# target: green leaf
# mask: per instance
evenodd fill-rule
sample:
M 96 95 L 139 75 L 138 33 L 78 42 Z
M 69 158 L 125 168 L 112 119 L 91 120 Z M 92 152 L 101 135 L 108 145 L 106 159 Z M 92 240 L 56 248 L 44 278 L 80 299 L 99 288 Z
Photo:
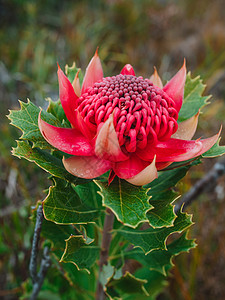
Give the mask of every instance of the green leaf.
M 187 232 L 170 244 L 168 246 L 168 251 L 162 250 L 157 250 L 150 253 L 147 256 L 142 253 L 142 259 L 139 258 L 143 264 L 144 268 L 140 268 L 135 272 L 135 276 L 137 276 L 148 281 L 145 285 L 145 287 L 148 292 L 150 296 L 149 298 L 145 297 L 132 298 L 132 299 L 128 297 L 127 300 L 152 300 L 156 299 L 156 297 L 164 288 L 168 283 L 164 274 L 168 274 L 169 270 L 173 267 L 172 259 L 174 255 L 175 256 L 182 252 L 186 252 L 195 247 L 196 245 L 194 241 L 187 239 Z M 135 249 L 131 251 L 139 251 L 139 254 L 141 250 Z M 166 257 L 160 254 L 165 254 L 167 251 Z M 160 266 L 165 264 L 162 269 Z M 155 259 L 155 261 L 151 261 L 151 259 Z
M 93 222 L 99 215 L 99 211 L 93 208 L 88 207 L 83 200 L 82 201 L 71 184 L 65 181 L 56 178 L 52 180 L 54 181 L 54 186 L 49 187 L 49 192 L 46 198 L 43 203 L 43 208 L 44 214 L 46 219 L 60 224 L 83 224 Z
M 206 85 L 202 83 L 202 81 L 199 76 L 195 77 L 192 80 L 190 71 L 187 75 L 184 92 L 184 97 L 183 104 L 179 113 L 179 117 L 178 121 L 181 122 L 188 119 L 198 113 L 199 109 L 209 103 L 207 102 L 211 96 L 202 96 L 203 91 L 204 92 Z
M 96 279 L 94 271 L 92 266 L 90 274 L 85 270 L 79 270 L 71 263 L 59 263 L 59 258 L 55 255 L 51 257 L 54 264 L 54 265 L 68 282 L 69 282 L 70 286 L 70 291 L 73 290 L 76 292 L 76 297 L 69 297 L 67 292 L 67 298 L 66 296 L 65 300 L 71 299 L 88 300 L 93 299 L 92 295 L 94 295 L 96 287 Z
M 138 249 L 134 249 L 128 252 L 123 253 L 124 257 L 137 260 L 139 262 L 143 264 L 143 266 L 147 267 L 151 270 L 153 270 L 157 271 L 161 273 L 165 276 L 167 276 L 167 274 L 166 270 L 170 269 L 173 265 L 173 264 L 172 260 L 173 256 L 180 254 L 182 252 L 188 252 L 188 251 L 196 246 L 196 245 L 194 241 L 195 240 L 187 239 L 187 232 L 181 236 L 173 242 L 168 245 L 168 249 L 166 250 L 154 250 L 146 255 L 144 254 L 142 250 Z
M 173 170 L 161 172 L 159 175 L 159 177 L 145 187 L 151 188 L 147 194 L 151 195 L 150 203 L 154 208 L 147 213 L 147 215 L 149 222 L 152 227 L 162 227 L 166 226 L 167 227 L 172 226 L 176 217 L 174 210 L 174 205 L 171 204 L 176 200 L 177 196 L 178 198 L 178 193 L 174 192 L 172 189 L 177 183 L 179 181 L 184 177 L 192 165 L 196 164 L 196 162 L 192 162 L 191 164 Z
M 224 154 L 225 154 L 225 146 L 220 146 L 219 143 L 221 138 L 219 138 L 217 142 L 213 147 L 203 154 L 202 153 L 202 157 L 207 158 L 221 156 Z
M 79 196 L 83 201 L 83 202 L 92 207 L 94 207 L 97 209 L 103 209 L 102 204 L 102 199 L 98 192 L 99 190 L 99 188 L 92 180 L 84 185 L 78 185 L 74 187 L 75 190 Z
M 79 178 L 74 176 L 68 172 L 66 170 L 63 165 L 61 160 L 52 155 L 46 151 L 36 148 L 32 148 L 27 142 L 23 141 L 17 141 L 17 147 L 12 149 L 12 154 L 18 157 L 19 158 L 24 158 L 32 162 L 34 162 L 40 167 L 54 176 L 58 177 L 65 180 L 73 183 L 80 184 L 87 182 L 87 180 Z
M 98 258 L 99 257 L 100 249 L 98 246 L 91 245 L 86 241 L 82 235 L 74 235 L 69 237 L 66 241 L 66 247 L 60 262 L 68 263 L 72 263 L 76 266 L 78 270 L 83 269 L 87 271 L 89 274 L 90 270 L 90 269 Z
M 192 225 L 191 216 L 186 214 L 187 213 L 178 212 L 177 217 L 174 222 L 174 225 L 170 227 L 154 228 L 150 227 L 149 229 L 143 230 L 135 230 L 131 228 L 114 230 L 119 234 L 122 235 L 125 239 L 132 243 L 136 247 L 140 247 L 144 251 L 146 255 L 154 250 L 160 249 L 165 250 L 167 249 L 166 245 L 166 241 L 169 235 L 176 232 L 181 232 L 185 229 Z
M 62 107 L 61 102 L 60 100 L 56 101 L 54 101 L 50 98 L 45 99 L 49 102 L 49 104 L 47 110 L 48 113 L 50 113 L 58 119 L 61 123 L 66 122 L 68 126 L 69 127 L 70 127 L 70 123 L 68 121 L 64 111 Z
M 81 292 L 88 294 L 94 293 L 96 287 L 94 271 L 89 274 L 84 270 L 79 270 L 71 263 L 59 263 L 59 261 L 65 251 L 66 241 L 70 236 L 80 236 L 79 232 L 74 226 L 70 225 L 60 225 L 53 222 L 49 221 L 44 218 L 42 225 L 41 236 L 51 242 L 51 259 L 53 263 L 69 283 L 77 292 L 78 294 Z M 83 239 L 86 241 L 87 246 L 94 241 L 87 237 Z M 36 208 L 31 215 L 34 222 L 36 218 Z M 85 297 L 81 299 L 92 299 L 89 297 Z M 91 250 L 91 254 L 96 251 Z
M 106 286 L 108 282 L 109 282 L 112 277 L 114 273 L 114 267 L 112 266 L 108 263 L 107 265 L 103 265 L 102 270 L 99 275 L 99 280 L 102 285 L 104 289 L 105 290 L 106 290 Z
M 65 72 L 67 76 L 71 83 L 72 83 L 78 71 L 79 71 L 79 75 L 78 75 L 80 83 L 80 86 L 82 86 L 83 79 L 83 75 L 81 69 L 76 67 L 76 63 L 74 61 L 73 64 L 70 68 L 67 64 L 65 67 Z
M 61 257 L 64 251 L 65 247 L 65 240 L 69 238 L 71 235 L 75 235 L 79 233 L 78 232 L 74 226 L 70 225 L 59 225 L 47 220 L 44 217 L 42 225 L 41 235 L 51 242 L 53 250 L 57 256 Z M 35 221 L 36 218 L 36 211 L 34 211 L 32 216 Z
M 143 279 L 147 279 L 148 282 L 145 285 L 145 287 L 149 295 L 148 297 L 139 295 L 136 297 L 127 297 L 127 299 L 125 300 L 155 300 L 156 298 L 168 284 L 167 280 L 166 282 L 166 277 L 160 273 L 156 271 L 147 269 L 148 268 L 141 268 L 135 272 L 135 276 L 136 276 Z
M 22 139 L 31 141 L 33 143 L 33 147 L 38 147 L 42 149 L 49 149 L 53 148 L 53 147 L 49 145 L 43 137 L 39 129 L 38 124 L 38 117 L 40 110 L 40 109 L 31 102 L 29 99 L 27 103 L 20 101 L 21 109 L 17 111 L 15 110 L 11 110 L 9 116 L 8 114 L 8 118 L 12 121 L 11 122 L 12 125 L 18 128 L 22 131 L 22 135 L 20 138 Z M 60 126 L 61 124 L 52 114 L 45 112 L 47 111 L 42 111 L 42 119 L 52 125 L 56 126 Z
M 145 288 L 144 289 L 144 284 L 147 283 L 147 280 L 140 279 L 128 272 L 126 272 L 121 278 L 117 279 L 111 279 L 107 286 L 107 293 L 111 298 L 112 300 L 114 297 L 113 291 L 114 289 L 120 294 L 118 295 L 131 294 L 140 294 L 148 296 L 148 294 Z
M 118 220 L 124 224 L 133 228 L 137 227 L 140 223 L 148 220 L 146 214 L 152 207 L 149 203 L 150 196 L 147 195 L 148 190 L 141 187 L 135 186 L 123 180 L 116 178 L 108 187 L 108 183 L 104 183 L 99 181 L 95 181 L 100 188 L 100 194 L 103 200 L 103 205 L 109 208 L 113 211 L 116 216 Z
M 147 213 L 147 217 L 151 226 L 155 228 L 168 227 L 172 226 L 176 217 L 176 215 L 174 211 L 174 206 L 172 203 L 177 199 L 178 195 L 174 191 L 170 190 L 171 191 L 166 191 L 154 196 L 150 199 L 150 203 L 154 208 Z

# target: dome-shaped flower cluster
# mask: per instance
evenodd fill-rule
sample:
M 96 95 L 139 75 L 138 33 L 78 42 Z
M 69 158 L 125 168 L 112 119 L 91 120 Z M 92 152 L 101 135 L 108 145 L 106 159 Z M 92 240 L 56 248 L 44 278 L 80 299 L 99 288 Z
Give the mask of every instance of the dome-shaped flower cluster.
M 198 119 L 198 114 L 187 120 L 178 124 L 178 115 L 182 105 L 186 75 L 185 61 L 179 72 L 163 87 L 161 80 L 156 71 L 148 80 L 140 76 L 136 77 L 132 65 L 126 65 L 118 76 L 104 77 L 100 60 L 97 51 L 86 69 L 82 89 L 80 87 L 77 73 L 72 85 L 59 67 L 58 73 L 60 101 L 72 128 L 61 128 L 50 125 L 41 119 L 41 112 L 39 116 L 39 127 L 42 134 L 49 143 L 61 151 L 72 155 L 71 157 L 63 160 L 64 166 L 68 171 L 76 176 L 88 179 L 98 177 L 110 169 L 109 183 L 116 175 L 135 185 L 143 185 L 149 183 L 157 177 L 157 170 L 161 170 L 173 162 L 184 161 L 198 156 L 210 149 L 218 139 L 219 134 L 207 139 L 191 140 L 196 130 Z

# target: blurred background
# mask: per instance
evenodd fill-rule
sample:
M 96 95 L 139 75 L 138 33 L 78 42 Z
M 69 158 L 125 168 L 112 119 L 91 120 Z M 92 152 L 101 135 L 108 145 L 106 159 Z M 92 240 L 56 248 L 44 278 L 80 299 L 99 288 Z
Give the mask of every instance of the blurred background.
M 30 0 L 0 0 L 0 128 L 1 132 L 0 147 L 0 162 L 1 166 L 0 177 L 0 299 L 18 299 L 23 293 L 25 285 L 29 277 L 28 270 L 31 244 L 34 226 L 29 218 L 31 209 L 37 201 L 44 198 L 44 189 L 48 187 L 47 174 L 35 165 L 11 156 L 10 148 L 16 145 L 15 141 L 20 134 L 9 122 L 5 116 L 9 109 L 19 109 L 18 98 L 24 101 L 29 98 L 38 106 L 47 106 L 45 98 L 50 96 L 57 101 L 58 89 L 56 73 L 57 69 L 56 62 L 63 68 L 66 63 L 72 65 L 74 59 L 79 67 L 85 68 L 98 45 L 105 75 L 117 74 L 126 63 L 131 63 L 138 75 L 149 78 L 156 66 L 165 83 L 182 65 L 184 56 L 187 60 L 187 67 L 195 77 L 200 74 L 207 86 L 206 93 L 212 94 L 211 105 L 204 108 L 200 119 L 197 136 L 209 136 L 217 132 L 221 124 L 225 124 L 225 0 L 190 0 L 186 1 L 148 0 L 86 0 L 82 1 Z M 202 195 L 188 208 L 188 212 L 193 213 L 195 224 L 190 231 L 190 236 L 197 239 L 198 247 L 187 254 L 183 254 L 175 260 L 176 265 L 171 273 L 168 285 L 159 299 L 171 299 L 199 300 L 212 299 L 225 300 L 225 186 L 224 177 L 219 180 L 216 188 Z M 181 193 L 187 192 L 194 183 L 206 174 L 218 159 L 205 160 L 202 165 L 193 168 L 182 182 L 177 187 Z M 225 133 L 223 129 L 222 144 L 225 144 Z M 49 289 L 54 289 L 54 283 Z

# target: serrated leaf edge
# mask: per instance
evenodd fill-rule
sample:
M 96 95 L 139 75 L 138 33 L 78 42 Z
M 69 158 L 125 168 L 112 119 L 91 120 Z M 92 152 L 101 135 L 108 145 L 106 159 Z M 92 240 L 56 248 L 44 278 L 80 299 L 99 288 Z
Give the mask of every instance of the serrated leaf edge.
M 181 196 L 182 195 L 178 195 L 178 196 L 174 198 L 171 202 L 171 203 L 168 204 L 168 206 L 172 206 L 173 209 L 174 219 L 172 220 L 170 225 L 162 226 L 153 226 L 150 222 L 149 220 L 149 224 L 150 224 L 152 228 L 156 229 L 157 228 L 169 228 L 173 226 L 175 221 L 177 217 L 176 213 L 175 212 L 175 206 L 177 205 L 173 205 L 174 202 L 178 200 Z M 153 209 L 150 210 L 153 210 L 155 208 L 154 205 L 150 204 L 153 206 Z M 151 213 L 155 214 L 152 212 L 151 212 Z M 162 219 L 164 221 L 161 217 L 160 219 Z
M 190 220 L 191 224 L 187 225 L 186 227 L 179 231 L 179 230 L 174 231 L 168 234 L 169 235 L 165 238 L 164 243 L 164 248 L 159 248 L 161 247 L 151 249 L 150 251 L 146 252 L 145 251 L 141 246 L 137 245 L 137 246 L 131 243 L 132 244 L 134 249 L 137 248 L 143 249 L 142 250 L 145 255 L 147 255 L 151 252 L 155 250 L 167 250 L 167 248 L 166 243 L 170 235 L 174 234 L 175 233 L 181 233 L 186 230 L 191 226 L 194 225 L 194 222 L 192 222 L 192 216 L 194 215 L 186 213 L 182 211 L 184 204 L 182 204 L 180 211 L 180 213 L 184 215 L 184 214 L 190 218 Z M 113 230 L 113 232 L 119 232 L 122 230 Z M 167 228 L 166 226 L 165 228 Z M 125 231 L 124 229 L 123 231 Z
M 191 241 L 192 241 L 193 246 L 186 251 L 185 250 L 183 251 L 178 252 L 180 253 L 174 254 L 172 255 L 169 261 L 171 266 L 171 268 L 176 265 L 173 262 L 173 258 L 177 256 L 182 253 L 189 253 L 190 251 L 191 250 L 197 247 L 197 244 L 195 242 L 196 239 L 192 239 Z M 164 276 L 168 276 L 167 275 L 165 268 L 166 266 L 165 264 L 162 268 L 162 272 L 161 272 L 155 268 L 150 268 L 148 269 L 156 271 L 158 272 L 164 275 Z M 184 229 L 185 233 L 184 231 L 185 239 L 187 240 L 191 240 L 187 238 L 188 232 L 189 234 L 189 229 Z M 194 223 L 190 225 L 190 226 L 194 224 Z
M 66 223 L 60 223 L 53 220 L 47 217 L 45 212 L 44 208 L 46 205 L 47 198 L 48 198 L 51 192 L 56 186 L 57 185 L 53 185 L 49 187 L 48 195 L 46 197 L 43 201 L 42 204 L 43 202 L 43 212 L 44 216 L 47 221 L 50 221 L 58 225 L 72 225 L 77 224 L 75 225 L 90 224 L 94 224 L 97 223 L 93 221 L 89 222 L 84 222 L 74 223 L 70 222 Z M 84 213 L 88 213 L 85 211 L 86 212 L 81 212 L 74 210 L 69 210 L 74 212 L 77 213 L 81 214 Z M 98 212 L 98 210 L 94 210 L 92 211 L 88 211 L 89 213 L 93 213 Z M 65 211 L 69 209 L 64 209 Z M 51 207 L 50 205 L 49 207 Z
M 25 159 L 36 164 L 37 165 L 42 169 L 46 171 L 48 173 L 54 176 L 56 175 L 53 174 L 45 168 L 41 166 L 35 161 L 31 159 L 29 159 L 26 157 Z M 16 149 L 16 147 L 12 147 L 12 148 L 11 152 L 13 156 L 18 157 L 20 159 L 24 157 L 21 157 L 21 156 L 14 153 Z M 27 141 L 26 139 L 22 141 L 20 140 L 16 140 L 17 144 L 17 148 L 18 147 L 18 143 Z M 67 181 L 66 178 L 65 180 Z M 33 150 L 33 147 L 32 148 Z
M 82 235 L 72 235 L 67 239 L 65 240 L 66 244 L 64 251 L 64 253 L 62 255 L 61 259 L 59 260 L 60 264 L 61 262 L 66 263 L 70 263 L 74 264 L 77 268 L 78 271 L 83 270 L 85 270 L 89 275 L 90 273 L 90 271 L 86 268 L 79 268 L 77 264 L 73 261 L 72 260 L 64 261 L 63 260 L 63 259 L 66 254 L 68 247 L 68 241 L 73 238 L 75 237 L 79 237 L 79 238 L 81 237 L 86 245 L 89 245 L 95 241 L 93 240 L 88 243 Z M 98 248 L 97 245 L 96 248 Z
M 103 194 L 101 193 L 103 192 L 102 188 L 100 184 L 98 184 L 97 180 L 93 180 L 93 181 L 100 189 L 101 190 L 96 192 L 102 197 L 102 205 L 107 208 L 111 209 L 119 222 L 120 222 L 124 225 L 130 227 L 134 229 L 138 227 L 141 223 L 145 223 L 145 222 L 149 223 L 149 221 L 146 215 L 147 213 L 148 212 L 154 208 L 149 202 L 149 201 L 152 197 L 147 194 L 150 189 L 151 188 L 146 189 L 146 193 L 145 193 L 149 198 L 148 197 L 147 201 L 150 206 L 150 208 L 145 211 L 146 220 L 139 221 L 136 225 L 132 225 L 128 223 L 125 223 L 121 220 L 120 219 L 118 215 L 112 208 L 107 206 L 105 203 L 105 198 Z
M 118 279 L 115 279 L 115 281 L 119 280 L 126 277 L 130 277 L 134 279 L 140 283 L 141 283 L 141 288 L 145 295 L 148 296 L 149 296 L 149 294 L 145 288 L 144 285 L 145 284 L 148 282 L 146 279 L 142 279 L 138 278 L 133 275 L 128 271 L 126 271 L 125 274 Z M 112 299 L 114 298 L 109 298 Z
M 211 148 L 216 144 L 217 144 L 218 147 L 225 147 L 225 145 L 220 145 L 220 140 L 221 142 L 222 137 L 219 137 L 217 141 L 212 147 L 200 156 L 203 158 L 209 158 L 220 157 L 225 154 L 223 153 L 219 155 L 209 156 L 203 154 L 205 154 L 209 151 L 210 151 Z M 222 124 L 221 126 L 221 131 L 222 129 Z
M 9 110 L 9 115 L 8 113 L 7 118 L 10 120 L 10 124 L 15 127 L 19 129 L 22 133 L 22 136 L 21 134 L 20 139 L 28 140 L 25 137 L 25 139 L 23 138 L 24 134 L 24 132 L 21 128 L 14 124 L 13 125 L 13 120 L 11 118 L 11 114 L 12 114 L 14 110 Z M 25 108 L 24 104 L 29 105 L 30 103 L 33 104 L 30 100 L 31 99 L 27 98 L 27 102 L 23 102 L 22 100 L 18 100 L 18 101 L 20 104 L 20 110 L 17 110 L 20 111 L 23 109 L 27 110 L 26 109 L 26 106 Z M 38 128 L 38 132 L 39 130 L 39 129 L 37 125 L 36 124 L 32 124 Z M 41 109 L 40 106 L 39 109 Z

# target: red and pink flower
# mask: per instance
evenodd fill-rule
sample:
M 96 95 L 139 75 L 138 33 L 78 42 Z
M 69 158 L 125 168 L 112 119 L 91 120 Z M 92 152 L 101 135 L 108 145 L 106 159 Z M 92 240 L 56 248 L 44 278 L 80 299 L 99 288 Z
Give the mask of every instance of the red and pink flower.
M 182 105 L 186 75 L 185 62 L 177 74 L 163 87 L 161 80 L 156 70 L 149 80 L 142 77 L 136 77 L 132 65 L 125 65 L 120 74 L 112 77 L 103 77 L 103 71 L 97 51 L 86 69 L 82 87 L 80 87 L 77 73 L 72 85 L 60 68 L 58 69 L 59 93 L 62 106 L 72 128 L 61 128 L 50 125 L 41 119 L 41 112 L 39 116 L 39 128 L 44 138 L 54 147 L 64 152 L 73 155 L 69 158 L 63 159 L 63 163 L 68 172 L 76 176 L 89 179 L 97 177 L 111 169 L 109 180 L 110 182 L 116 175 L 135 185 L 143 185 L 149 183 L 157 177 L 157 170 L 161 170 L 173 162 L 185 161 L 196 157 L 210 149 L 217 141 L 219 134 L 206 139 L 191 140 L 196 130 L 198 119 L 198 114 L 187 120 L 178 124 L 178 115 Z

